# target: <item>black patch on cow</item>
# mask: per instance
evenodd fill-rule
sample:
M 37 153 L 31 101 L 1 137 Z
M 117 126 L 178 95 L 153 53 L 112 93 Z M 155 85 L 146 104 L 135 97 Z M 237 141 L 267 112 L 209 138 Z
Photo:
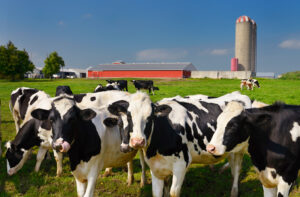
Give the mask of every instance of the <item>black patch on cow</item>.
M 41 128 L 48 130 L 52 129 L 51 128 L 51 124 L 50 120 L 46 119 L 48 120 L 41 121 Z
M 34 94 L 38 92 L 38 90 L 36 89 L 24 89 L 23 91 L 23 95 L 21 96 L 19 100 L 20 112 L 21 119 L 24 120 L 28 107 L 30 99 L 30 97 Z
M 248 135 L 250 137 L 248 151 L 251 157 L 252 162 L 256 168 L 260 171 L 264 170 L 267 167 L 274 168 L 277 174 L 282 177 L 285 182 L 291 184 L 296 180 L 300 166 L 300 161 L 299 157 L 300 153 L 300 142 L 299 137 L 296 142 L 292 141 L 290 132 L 293 127 L 294 122 L 300 123 L 300 106 L 286 105 L 280 103 L 262 108 L 248 109 L 240 115 L 230 120 L 226 127 L 224 135 L 224 141 L 228 144 L 232 144 L 232 149 L 239 143 L 246 140 Z
M 284 197 L 279 191 L 278 196 L 279 197 Z
M 74 128 L 75 136 L 74 142 L 71 146 L 70 151 L 69 149 L 68 153 L 70 160 L 71 170 L 73 171 L 75 170 L 77 165 L 82 161 L 87 162 L 91 159 L 91 157 L 96 155 L 100 153 L 101 149 L 101 140 L 99 136 L 95 126 L 92 122 L 93 121 L 79 121 L 79 124 L 75 124 L 73 128 Z
M 186 136 L 188 141 L 193 142 L 193 138 L 194 140 L 192 133 L 191 127 L 189 126 L 187 122 L 185 124 Z
M 18 91 L 11 95 L 11 105 L 13 109 L 13 105 L 14 106 L 17 99 L 21 94 L 22 96 L 22 89 L 20 88 L 19 87 Z
M 180 126 L 173 126 L 166 116 L 163 117 L 158 117 L 154 119 L 154 127 L 152 135 L 151 141 L 148 148 L 147 147 L 146 156 L 149 158 L 153 157 L 157 155 L 157 153 L 162 155 L 165 156 L 177 155 L 178 156 L 182 151 L 184 156 L 184 160 L 186 161 L 187 166 L 189 162 L 187 145 L 182 142 L 182 137 L 178 134 L 182 132 L 179 130 L 174 130 L 174 128 L 180 128 Z M 168 143 L 166 143 L 166 139 L 168 139 Z M 181 128 L 183 129 L 182 125 Z
M 38 96 L 36 96 L 38 95 L 34 96 L 35 97 L 31 100 L 30 105 L 32 105 L 36 100 L 37 102 Z
M 68 86 L 57 86 L 56 91 L 56 95 L 54 96 L 60 96 L 58 95 L 64 94 L 73 95 L 73 93 L 70 87 Z
M 11 142 L 11 148 L 8 149 L 6 153 L 6 157 L 8 161 L 11 168 L 16 166 L 21 160 L 23 158 L 23 154 L 24 152 L 20 149 L 23 149 L 28 150 L 34 146 L 36 146 L 40 145 L 41 141 L 41 140 L 38 136 L 38 129 L 41 123 L 41 121 L 35 119 L 31 119 L 22 126 L 19 131 L 15 137 Z
M 74 100 L 78 103 L 80 103 L 82 101 L 83 97 L 87 96 L 85 95 L 87 94 L 75 94 L 74 96 Z
M 275 179 L 277 175 L 275 171 L 271 171 L 271 174 L 274 179 Z
M 192 113 L 187 112 L 187 114 L 190 120 L 192 121 L 193 119 L 192 115 L 190 114 Z
M 189 141 L 193 141 L 194 138 L 196 138 L 198 144 L 202 150 L 206 150 L 206 146 L 204 143 L 204 137 L 206 137 L 208 141 L 210 141 L 212 137 L 214 132 L 207 124 L 209 123 L 211 126 L 216 127 L 216 120 L 219 115 L 222 111 L 218 104 L 211 103 L 207 103 L 203 101 L 199 101 L 202 106 L 208 110 L 208 112 L 206 112 L 196 107 L 194 104 L 185 102 L 175 101 L 177 102 L 185 108 L 189 113 L 193 112 L 196 116 L 196 118 L 193 122 L 194 125 L 196 123 L 200 131 L 193 129 L 194 132 L 189 137 L 188 131 L 189 127 L 186 127 L 187 137 Z M 196 127 L 192 125 L 195 129 Z
M 188 96 L 186 96 L 182 98 L 187 98 L 187 99 L 191 97 Z
M 209 96 L 206 98 L 211 99 L 215 99 L 216 97 Z
M 94 96 L 90 98 L 91 101 L 95 101 L 96 99 L 96 97 Z

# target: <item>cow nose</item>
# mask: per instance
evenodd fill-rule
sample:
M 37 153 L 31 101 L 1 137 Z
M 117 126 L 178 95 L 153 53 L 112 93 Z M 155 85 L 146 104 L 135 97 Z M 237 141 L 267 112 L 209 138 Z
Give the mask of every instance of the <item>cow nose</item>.
M 135 148 L 143 148 L 145 144 L 145 140 L 143 139 L 138 138 L 134 138 L 132 139 L 131 140 L 131 145 Z
M 124 153 L 130 152 L 132 149 L 128 144 L 123 144 L 123 142 L 120 146 L 120 151 Z
M 214 145 L 208 144 L 206 147 L 206 149 L 208 152 L 213 154 L 214 152 L 215 154 L 216 147 Z

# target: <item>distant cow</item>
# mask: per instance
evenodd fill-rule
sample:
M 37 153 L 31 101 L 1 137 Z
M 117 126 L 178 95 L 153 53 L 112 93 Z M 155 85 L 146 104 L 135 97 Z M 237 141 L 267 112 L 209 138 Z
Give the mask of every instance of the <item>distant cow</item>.
M 169 100 L 165 99 L 154 104 L 145 93 L 138 92 L 131 95 L 129 102 L 125 101 L 117 101 L 111 104 L 108 109 L 112 114 L 120 116 L 120 119 L 123 123 L 123 132 L 127 135 L 127 140 L 122 142 L 122 144 L 127 143 L 134 149 L 142 149 L 145 155 L 145 160 L 151 170 L 152 180 L 152 196 L 163 196 L 163 191 L 167 191 L 170 196 L 179 197 L 181 188 L 187 170 L 191 163 L 213 164 L 224 159 L 225 155 L 222 157 L 215 157 L 209 154 L 206 150 L 206 145 L 213 135 L 216 126 L 217 118 L 227 103 L 233 100 L 237 100 L 244 104 L 247 108 L 251 108 L 251 100 L 245 95 L 235 92 L 215 99 L 199 100 L 195 95 L 193 99 L 179 97 Z M 243 150 L 242 152 L 229 155 L 234 180 L 232 185 L 231 196 L 238 196 L 238 182 L 240 169 L 243 156 Z M 170 176 L 173 177 L 170 191 L 164 190 L 165 182 Z M 206 97 L 200 94 L 199 98 Z
M 93 196 L 95 185 L 99 172 L 106 167 L 115 167 L 122 166 L 133 159 L 138 150 L 134 150 L 123 154 L 120 150 L 121 139 L 119 127 L 117 127 L 118 119 L 110 116 L 112 115 L 107 110 L 107 108 L 87 108 L 83 109 L 78 107 L 74 96 L 62 95 L 52 99 L 52 108 L 49 110 L 37 109 L 32 112 L 32 116 L 41 120 L 51 120 L 51 124 L 53 129 L 53 147 L 61 152 L 67 152 L 69 156 L 71 169 L 72 173 L 75 178 L 77 187 L 77 192 L 78 196 Z M 94 93 L 93 97 L 88 97 L 88 100 L 84 99 L 88 95 L 82 95 L 82 97 L 77 97 L 78 101 L 84 102 L 89 100 L 90 104 L 101 102 L 97 100 L 96 96 L 103 93 Z M 109 99 L 115 99 L 112 95 Z M 120 91 L 115 91 L 117 95 Z M 108 94 L 109 92 L 102 92 Z
M 120 89 L 117 84 L 118 83 L 114 83 L 112 84 L 108 84 L 105 86 L 104 86 L 100 84 L 95 88 L 94 93 L 99 92 L 101 92 L 111 90 L 120 90 Z
M 152 91 L 153 96 L 154 94 L 154 90 L 159 90 L 159 88 L 158 87 L 154 87 L 153 85 L 153 81 L 151 80 L 132 80 L 132 81 L 134 85 L 137 90 L 144 89 L 148 89 L 149 91 L 149 95 Z
M 128 91 L 128 87 L 127 80 L 106 80 L 109 84 L 116 83 L 117 83 L 118 86 L 120 90 L 124 90 Z
M 264 196 L 269 196 L 288 197 L 290 189 L 293 183 L 297 178 L 300 167 L 300 106 L 287 105 L 280 103 L 276 103 L 272 105 L 260 108 L 245 109 L 240 103 L 234 102 L 230 102 L 218 119 L 216 131 L 213 136 L 207 148 L 209 152 L 217 156 L 221 156 L 225 153 L 238 151 L 247 147 L 251 158 L 252 162 L 259 174 L 259 178 L 263 186 Z
M 254 86 L 258 87 L 259 89 L 260 87 L 259 82 L 255 79 L 242 79 L 240 85 L 241 90 L 243 90 L 243 87 L 247 87 L 247 90 L 253 90 Z

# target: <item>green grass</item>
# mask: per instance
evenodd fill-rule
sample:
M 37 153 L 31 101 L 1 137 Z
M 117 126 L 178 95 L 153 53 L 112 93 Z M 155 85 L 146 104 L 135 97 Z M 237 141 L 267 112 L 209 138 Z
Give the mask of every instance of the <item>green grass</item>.
M 6 174 L 6 162 L 4 158 L 4 152 L 0 160 L 0 197 L 5 196 L 76 196 L 76 190 L 75 181 L 70 172 L 68 157 L 64 157 L 64 165 L 62 177 L 56 177 L 56 164 L 54 160 L 44 160 L 38 173 L 34 173 L 34 168 L 37 149 L 36 147 L 31 158 L 18 173 L 10 177 Z M 68 80 L 29 80 L 17 82 L 11 82 L 0 79 L 0 92 L 2 120 L 1 130 L 2 132 L 2 148 L 5 153 L 4 144 L 5 142 L 14 138 L 15 134 L 15 126 L 8 105 L 11 91 L 22 86 L 35 88 L 43 90 L 54 97 L 56 86 L 61 85 L 69 85 L 74 93 L 79 93 L 92 92 L 98 83 L 106 84 L 105 80 L 71 79 Z M 179 80 L 171 79 L 155 79 L 154 82 L 160 89 L 154 96 L 150 95 L 154 102 L 166 97 L 172 97 L 178 95 L 182 96 L 196 94 L 204 94 L 212 96 L 219 96 L 234 91 L 239 90 L 239 80 L 234 80 L 224 79 L 220 80 L 204 79 L 183 79 Z M 232 177 L 229 169 L 219 175 L 218 170 L 225 161 L 215 166 L 213 172 L 209 167 L 202 165 L 192 165 L 187 174 L 182 189 L 181 196 L 205 196 L 209 197 L 216 196 L 229 196 L 232 182 Z M 113 176 L 98 179 L 95 192 L 95 196 L 141 196 L 146 197 L 151 196 L 151 180 L 149 169 L 147 171 L 147 185 L 143 188 L 139 187 L 141 171 L 138 158 L 134 160 L 135 181 L 133 185 L 128 187 L 126 183 L 127 175 L 123 168 L 117 168 L 113 169 Z M 255 99 L 270 104 L 278 100 L 283 101 L 289 104 L 295 104 L 300 105 L 300 80 L 258 79 L 261 85 L 261 89 L 254 89 L 253 91 L 243 90 L 242 93 L 248 95 L 251 99 Z M 250 160 L 246 155 L 243 162 L 243 168 L 240 179 L 240 196 L 254 197 L 263 195 L 261 186 Z M 295 197 L 300 197 L 299 177 L 296 184 L 290 196 Z M 129 81 L 129 92 L 135 92 L 133 85 Z

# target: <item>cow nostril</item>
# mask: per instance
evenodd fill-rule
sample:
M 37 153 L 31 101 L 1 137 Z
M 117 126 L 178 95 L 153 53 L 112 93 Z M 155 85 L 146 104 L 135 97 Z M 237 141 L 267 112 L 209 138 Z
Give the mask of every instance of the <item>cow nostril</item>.
M 208 147 L 206 148 L 208 152 L 213 153 L 215 151 L 216 147 L 210 144 L 206 146 Z

